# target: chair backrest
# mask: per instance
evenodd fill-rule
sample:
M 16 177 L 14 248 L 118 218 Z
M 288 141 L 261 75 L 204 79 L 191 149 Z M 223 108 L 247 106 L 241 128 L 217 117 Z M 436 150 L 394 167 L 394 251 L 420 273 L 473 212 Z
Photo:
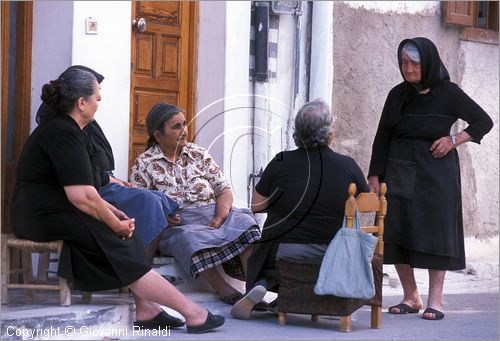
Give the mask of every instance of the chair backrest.
M 383 255 L 383 244 L 384 220 L 387 210 L 387 202 L 385 196 L 387 191 L 387 187 L 385 183 L 380 184 L 379 196 L 372 192 L 368 193 L 361 193 L 355 198 L 356 190 L 356 184 L 350 183 L 348 190 L 349 196 L 345 204 L 346 226 L 352 228 L 356 210 L 361 213 L 366 213 L 373 212 L 376 214 L 375 219 L 375 225 L 361 226 L 362 230 L 368 233 L 376 233 L 378 240 L 374 254 Z

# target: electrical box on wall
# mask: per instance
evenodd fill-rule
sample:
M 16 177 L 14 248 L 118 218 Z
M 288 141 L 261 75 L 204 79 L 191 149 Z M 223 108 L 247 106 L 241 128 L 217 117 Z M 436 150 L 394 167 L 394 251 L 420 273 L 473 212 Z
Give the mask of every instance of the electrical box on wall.
M 89 17 L 85 19 L 86 25 L 86 34 L 98 34 L 98 28 L 99 30 L 98 24 L 98 20 L 95 18 Z

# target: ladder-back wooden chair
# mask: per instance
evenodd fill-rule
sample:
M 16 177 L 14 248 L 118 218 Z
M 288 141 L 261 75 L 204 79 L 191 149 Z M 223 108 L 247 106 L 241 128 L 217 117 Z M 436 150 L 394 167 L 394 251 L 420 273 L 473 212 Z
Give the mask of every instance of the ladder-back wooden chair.
M 277 309 L 279 316 L 279 325 L 286 325 L 286 313 L 311 314 L 311 321 L 316 322 L 319 315 L 340 316 L 340 331 L 350 332 L 352 327 L 351 314 L 364 305 L 371 305 L 371 328 L 380 328 L 382 312 L 383 245 L 384 220 L 387 210 L 387 202 L 385 196 L 387 188 L 385 183 L 381 183 L 379 197 L 374 193 L 360 193 L 355 199 L 356 187 L 352 182 L 348 189 L 349 196 L 345 203 L 346 227 L 353 227 L 354 216 L 357 208 L 361 218 L 363 213 L 375 212 L 375 226 L 361 226 L 363 231 L 375 234 L 378 238 L 372 262 L 376 294 L 372 299 L 368 300 L 336 297 L 331 295 L 315 295 L 314 290 L 321 263 L 301 263 L 281 260 L 277 261 L 280 282 L 277 301 Z

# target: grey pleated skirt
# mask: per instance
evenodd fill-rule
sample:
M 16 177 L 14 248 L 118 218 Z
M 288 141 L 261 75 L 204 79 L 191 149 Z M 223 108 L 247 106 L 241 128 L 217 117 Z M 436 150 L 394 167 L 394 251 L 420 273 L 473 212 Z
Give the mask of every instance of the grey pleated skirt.
M 162 253 L 173 256 L 185 272 L 197 278 L 201 272 L 221 264 L 240 254 L 252 243 L 259 240 L 261 236 L 261 230 L 250 209 L 233 207 L 224 224 L 218 230 L 207 225 L 214 216 L 215 212 L 215 204 L 201 207 L 184 209 L 177 212 L 180 216 L 182 225 L 170 227 L 163 233 L 159 248 Z

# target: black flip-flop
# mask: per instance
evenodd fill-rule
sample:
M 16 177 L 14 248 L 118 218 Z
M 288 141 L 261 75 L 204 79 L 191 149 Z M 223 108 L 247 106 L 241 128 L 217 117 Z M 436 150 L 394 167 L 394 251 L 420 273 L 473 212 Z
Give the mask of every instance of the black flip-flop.
M 444 313 L 438 310 L 431 308 L 426 308 L 423 313 L 421 317 L 426 320 L 440 320 L 444 318 Z M 433 317 L 423 316 L 426 314 L 432 314 L 435 316 Z
M 419 311 L 419 309 L 413 308 L 410 306 L 404 303 L 400 303 L 400 304 L 393 306 L 389 307 L 388 312 L 390 314 L 409 314 L 418 313 Z M 395 308 L 399 309 L 399 312 L 395 312 L 391 311 Z

